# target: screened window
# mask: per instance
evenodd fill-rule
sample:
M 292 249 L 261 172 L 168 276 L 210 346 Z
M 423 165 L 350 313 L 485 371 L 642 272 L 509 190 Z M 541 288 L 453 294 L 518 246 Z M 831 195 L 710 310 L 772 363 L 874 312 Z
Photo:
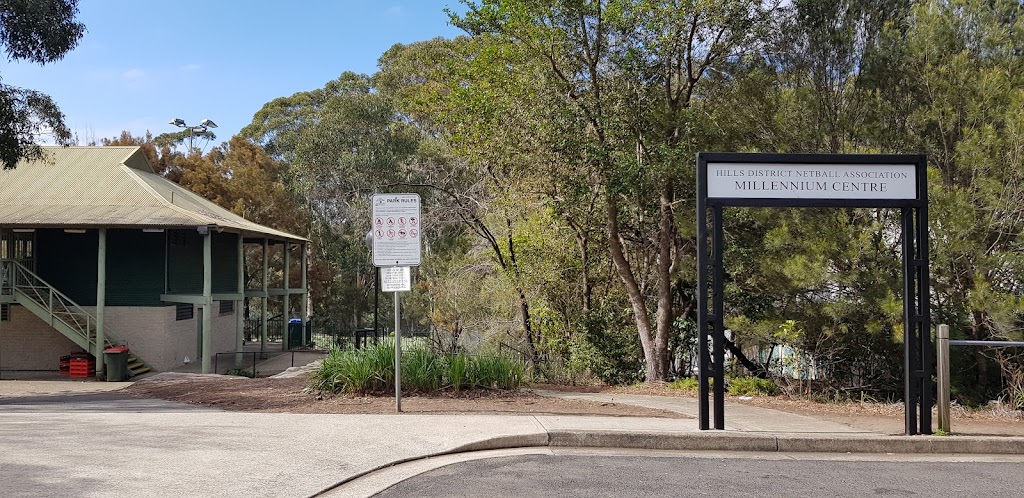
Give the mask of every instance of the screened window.
M 194 304 L 180 303 L 176 305 L 176 320 L 180 321 L 185 320 L 189 320 L 194 318 Z

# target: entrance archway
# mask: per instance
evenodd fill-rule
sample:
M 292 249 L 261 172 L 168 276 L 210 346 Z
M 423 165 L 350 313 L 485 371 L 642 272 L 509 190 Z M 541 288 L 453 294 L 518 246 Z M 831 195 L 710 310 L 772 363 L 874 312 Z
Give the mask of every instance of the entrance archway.
M 865 155 L 698 153 L 697 158 L 697 228 L 699 372 L 699 429 L 710 429 L 709 393 L 714 397 L 714 429 L 725 429 L 724 400 L 724 246 L 723 209 L 729 207 L 897 208 L 901 210 L 902 234 L 904 333 L 904 389 L 906 434 L 931 433 L 931 408 L 932 402 L 928 231 L 927 162 L 925 155 Z M 709 211 L 711 220 L 710 235 L 708 228 Z M 709 286 L 712 294 L 709 310 Z

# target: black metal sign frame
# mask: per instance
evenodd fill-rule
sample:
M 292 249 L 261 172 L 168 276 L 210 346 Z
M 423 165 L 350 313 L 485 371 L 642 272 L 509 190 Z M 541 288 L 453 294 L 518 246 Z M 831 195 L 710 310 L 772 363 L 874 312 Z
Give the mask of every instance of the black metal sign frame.
M 697 153 L 697 200 L 698 327 L 699 345 L 699 429 L 706 430 L 710 428 L 709 394 L 713 387 L 714 407 L 714 429 L 724 430 L 724 245 L 723 208 L 733 206 L 766 207 L 900 208 L 902 223 L 903 295 L 904 313 L 904 374 L 905 434 L 931 434 L 932 382 L 931 378 L 933 350 L 930 331 L 930 297 L 928 235 L 927 161 L 925 155 L 860 155 L 717 153 Z M 814 198 L 765 198 L 728 196 L 708 197 L 708 165 L 720 163 L 735 165 L 777 165 L 786 166 L 809 165 L 880 167 L 898 165 L 915 167 L 916 195 L 912 198 L 830 198 L 824 195 Z M 708 220 L 709 210 L 711 219 L 710 249 L 708 243 Z M 709 311 L 709 282 L 712 300 Z

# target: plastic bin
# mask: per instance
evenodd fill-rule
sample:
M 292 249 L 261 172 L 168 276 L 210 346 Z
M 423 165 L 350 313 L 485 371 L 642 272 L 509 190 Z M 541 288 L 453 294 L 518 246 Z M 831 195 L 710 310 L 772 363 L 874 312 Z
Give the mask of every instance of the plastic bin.
M 292 349 L 302 347 L 305 345 L 301 319 L 293 318 L 289 320 L 288 327 L 288 349 Z
M 112 347 L 104 349 L 104 361 L 106 376 L 106 381 L 113 382 L 125 381 L 128 377 L 128 364 L 129 348 L 123 347 Z

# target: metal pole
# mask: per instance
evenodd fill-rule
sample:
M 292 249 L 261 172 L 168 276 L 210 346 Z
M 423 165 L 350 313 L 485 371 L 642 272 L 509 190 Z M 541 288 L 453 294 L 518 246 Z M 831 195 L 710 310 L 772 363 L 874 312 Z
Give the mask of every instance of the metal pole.
M 697 326 L 698 340 L 698 418 L 699 430 L 708 430 L 710 426 L 709 385 L 708 381 L 709 367 L 708 333 L 707 296 L 707 212 L 704 195 L 699 195 L 698 199 L 697 214 L 697 259 L 698 267 L 697 312 L 698 322 Z
M 395 323 L 395 392 L 396 412 L 401 412 L 401 343 L 400 320 L 400 292 L 394 292 L 394 299 Z
M 236 336 L 235 339 L 235 369 L 241 369 L 243 362 L 242 353 L 244 349 L 244 319 L 243 315 L 245 307 L 245 288 L 244 273 L 245 263 L 244 240 L 243 234 L 239 233 L 237 244 L 238 257 L 237 274 L 237 291 L 240 299 L 235 301 Z
M 282 351 L 290 349 L 289 339 L 290 305 L 290 268 L 291 264 L 290 259 L 290 243 L 285 241 L 283 245 L 284 255 L 284 266 L 283 270 L 284 288 L 282 315 Z
M 262 264 L 262 303 L 261 314 L 260 337 L 260 347 L 261 357 L 265 354 L 268 335 L 269 292 L 268 294 L 269 285 L 268 280 L 269 276 L 269 240 L 265 238 L 263 241 Z
M 917 241 L 915 262 L 917 274 L 917 316 L 918 346 L 920 376 L 918 388 L 920 397 L 919 404 L 920 415 L 918 429 L 920 434 L 932 434 L 932 384 L 931 380 L 932 358 L 931 326 L 930 317 L 930 286 L 928 240 L 928 218 L 927 199 L 925 195 L 925 206 L 915 209 L 915 224 Z
M 376 339 L 379 329 L 378 321 L 379 315 L 379 299 L 380 277 L 380 268 L 375 267 L 374 270 L 375 275 L 374 290 L 374 336 Z
M 938 410 L 938 422 L 939 430 L 949 434 L 950 430 L 950 387 L 949 342 L 949 326 L 945 324 L 940 324 L 937 328 L 937 349 L 936 354 L 937 358 Z
M 304 347 L 308 345 L 312 342 L 309 326 L 309 295 L 307 278 L 308 260 L 308 244 L 304 243 L 300 245 L 301 249 L 301 310 L 300 314 L 301 322 L 301 332 L 300 336 L 302 337 L 300 347 Z
M 203 239 L 204 243 L 203 250 L 203 266 L 204 270 L 203 285 L 203 298 L 202 335 L 201 341 L 202 373 L 211 373 L 211 365 L 210 358 L 213 347 L 212 342 L 212 246 L 212 239 L 213 235 L 212 230 L 208 230 Z
M 917 383 L 915 378 L 917 341 L 916 332 L 917 325 L 915 320 L 916 268 L 913 264 L 915 236 L 914 238 L 913 215 L 912 208 L 901 208 L 902 226 L 903 292 L 904 322 L 904 393 L 905 415 L 905 435 L 914 435 L 918 433 L 917 420 Z
M 713 217 L 713 235 L 712 258 L 714 266 L 713 275 L 713 312 L 714 316 L 713 341 L 714 384 L 713 388 L 714 404 L 714 427 L 718 430 L 725 430 L 724 401 L 725 385 L 724 370 L 724 249 L 723 206 L 716 206 L 712 209 Z
M 103 352 L 105 348 L 106 339 L 104 326 L 105 316 L 106 272 L 107 238 L 107 230 L 101 227 L 98 231 L 98 260 L 97 283 L 96 326 L 96 342 L 95 357 L 96 363 L 95 376 L 96 380 L 105 380 L 104 372 L 105 368 Z

